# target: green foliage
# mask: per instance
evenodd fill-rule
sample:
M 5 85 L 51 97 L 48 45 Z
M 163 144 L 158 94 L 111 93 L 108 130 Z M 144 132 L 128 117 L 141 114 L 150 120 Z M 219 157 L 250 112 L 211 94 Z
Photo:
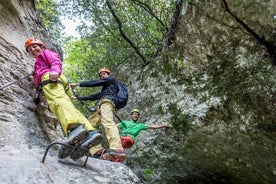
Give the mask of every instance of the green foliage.
M 63 27 L 59 19 L 58 5 L 57 4 L 54 0 L 36 0 L 35 3 L 35 7 L 37 12 L 49 34 L 49 35 L 52 40 L 59 41 L 61 36 L 60 32 Z
M 73 81 L 87 80 L 90 78 L 95 76 L 97 68 L 98 68 L 95 56 L 96 54 L 97 53 L 93 52 L 92 47 L 89 43 L 88 41 L 83 39 L 83 40 L 68 41 L 65 46 L 66 50 L 66 53 L 70 53 L 67 58 L 67 55 L 66 57 L 66 61 L 64 64 L 63 69 L 64 67 L 64 72 L 70 74 L 69 80 Z M 86 73 L 86 75 L 83 74 Z
M 150 169 L 145 169 L 144 172 L 145 176 L 145 180 L 149 182 L 152 174 L 153 174 L 154 170 Z
M 99 67 L 109 67 L 111 70 L 123 62 L 135 60 L 137 61 L 137 54 L 133 48 L 122 36 L 118 28 L 118 24 L 106 4 L 106 1 L 89 1 L 73 0 L 69 3 L 65 0 L 60 0 L 59 3 L 60 8 L 64 15 L 71 18 L 80 17 L 78 30 L 81 36 L 81 39 L 70 41 L 70 37 L 63 42 L 66 55 L 65 62 L 69 62 L 68 66 L 74 67 L 66 70 L 70 77 L 77 80 L 90 78 L 95 75 Z M 143 0 L 139 1 L 135 0 L 121 0 L 114 2 L 110 2 L 115 13 L 119 19 L 124 33 L 139 50 L 142 54 L 148 60 L 160 49 L 166 37 L 167 29 L 176 2 L 172 0 L 170 1 L 160 0 L 152 2 Z M 73 64 L 73 62 L 77 62 L 77 64 Z M 79 74 L 82 76 L 77 77 Z
M 171 119 L 172 122 L 174 122 L 174 128 L 178 129 L 179 130 L 183 130 L 184 134 L 185 133 L 189 130 L 192 120 L 193 122 L 193 117 L 190 116 L 190 115 L 183 113 L 181 109 L 178 108 L 177 104 L 176 104 L 173 103 L 168 105 L 169 111 L 172 116 Z

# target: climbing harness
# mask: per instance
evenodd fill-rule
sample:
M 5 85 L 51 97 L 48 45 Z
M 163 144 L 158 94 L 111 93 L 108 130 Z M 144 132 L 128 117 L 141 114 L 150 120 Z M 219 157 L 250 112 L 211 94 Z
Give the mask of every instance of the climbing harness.
M 61 83 L 62 85 L 62 81 L 58 80 L 57 81 L 53 81 L 49 79 L 48 80 L 42 81 L 40 84 L 41 88 L 46 85 L 52 83 Z

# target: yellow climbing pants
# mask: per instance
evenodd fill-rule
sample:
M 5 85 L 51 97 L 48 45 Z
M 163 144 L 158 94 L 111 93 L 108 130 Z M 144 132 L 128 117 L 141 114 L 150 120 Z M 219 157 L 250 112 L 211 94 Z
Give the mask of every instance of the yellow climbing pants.
M 97 108 L 97 112 L 96 112 L 88 118 L 88 119 L 94 128 L 96 128 L 101 124 L 104 128 L 105 134 L 109 144 L 109 149 L 116 150 L 123 150 L 119 134 L 119 130 L 114 121 L 114 116 L 113 112 L 115 107 L 114 103 L 108 99 L 101 99 L 99 103 L 99 107 Z M 91 156 L 99 150 L 104 149 L 101 144 L 91 148 L 90 150 Z
M 60 75 L 58 79 L 58 83 L 48 83 L 43 86 L 42 85 L 42 89 L 48 104 L 51 111 L 58 119 L 64 132 L 65 136 L 68 136 L 68 125 L 73 124 L 75 125 L 84 124 L 85 128 L 89 131 L 91 131 L 97 129 L 93 127 L 87 119 L 74 105 L 71 100 L 71 97 L 73 94 L 70 87 L 69 88 L 69 83 L 67 79 L 64 75 Z M 42 83 L 50 79 L 49 77 L 49 73 L 47 73 L 42 76 L 41 81 Z

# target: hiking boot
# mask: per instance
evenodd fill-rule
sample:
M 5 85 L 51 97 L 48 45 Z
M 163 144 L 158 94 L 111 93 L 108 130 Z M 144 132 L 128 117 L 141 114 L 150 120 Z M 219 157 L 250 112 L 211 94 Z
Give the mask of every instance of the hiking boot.
M 73 160 L 77 160 L 81 158 L 89 153 L 89 149 L 92 147 L 97 145 L 101 143 L 103 139 L 103 136 L 98 132 L 100 131 L 95 130 L 90 132 L 89 133 L 89 137 L 80 144 L 80 147 L 82 148 L 78 148 L 73 151 L 71 155 L 71 157 Z
M 102 154 L 106 151 L 104 149 L 100 149 L 102 150 L 98 150 L 95 154 L 92 155 L 93 158 L 101 158 Z
M 69 145 L 62 145 L 59 150 L 58 154 L 58 158 L 60 159 L 64 159 L 70 155 L 73 149 L 74 148 Z
M 58 158 L 63 159 L 69 156 L 73 150 L 74 148 L 73 146 L 76 146 L 81 142 L 86 139 L 89 135 L 88 131 L 85 129 L 83 125 L 81 125 L 72 130 L 69 134 L 69 135 L 66 140 L 65 143 L 69 145 L 62 145 L 60 149 L 58 154 Z M 72 146 L 70 146 L 71 144 Z
M 124 150 L 105 150 L 102 155 L 101 158 L 105 160 L 108 160 L 114 162 L 123 162 L 126 158 L 126 154 Z

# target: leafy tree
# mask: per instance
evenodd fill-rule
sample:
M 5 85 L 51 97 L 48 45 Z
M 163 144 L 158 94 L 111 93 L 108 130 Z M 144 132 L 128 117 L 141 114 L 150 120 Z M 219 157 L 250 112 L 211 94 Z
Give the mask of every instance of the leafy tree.
M 60 0 L 59 5 L 64 15 L 68 16 L 71 18 L 79 17 L 80 25 L 78 28 L 81 36 L 80 40 L 72 41 L 67 40 L 64 43 L 65 53 L 68 53 L 65 61 L 70 63 L 68 66 L 76 68 L 67 70 L 69 74 L 73 70 L 81 70 L 84 75 L 92 77 L 91 72 L 96 73 L 99 67 L 108 67 L 112 69 L 120 63 L 139 59 L 141 66 L 150 63 L 151 57 L 155 56 L 157 52 L 161 50 L 165 40 L 171 18 L 177 1 L 171 0 L 157 0 L 153 1 L 139 0 L 95 1 L 85 0 L 72 0 L 69 2 L 65 0 Z M 73 61 L 79 63 L 73 65 Z M 76 77 L 75 72 L 72 76 Z M 77 56 L 81 53 L 81 57 Z M 85 53 L 88 51 L 92 53 Z M 83 75 L 81 78 L 85 79 Z M 88 66 L 90 66 L 88 71 Z M 76 80 L 80 78 L 75 78 Z
M 60 14 L 58 10 L 59 7 L 57 3 L 53 0 L 35 0 L 35 6 L 36 12 L 37 12 L 49 34 L 50 38 L 55 41 L 60 42 L 61 34 L 61 29 L 65 28 L 64 27 L 61 23 L 59 19 Z
M 70 81 L 75 82 L 84 81 L 98 78 L 97 72 L 100 67 L 107 67 L 112 70 L 121 63 L 134 61 L 136 65 L 145 66 L 151 62 L 151 58 L 156 56 L 156 55 L 166 43 L 171 21 L 175 8 L 179 3 L 182 4 L 182 0 L 157 0 L 153 1 L 141 0 L 106 0 L 102 1 L 80 0 L 58 0 L 54 2 L 54 0 L 36 0 L 36 6 L 42 20 L 52 36 L 52 38 L 56 40 L 60 38 L 60 26 L 59 16 L 64 16 L 70 19 L 76 19 L 79 23 L 78 30 L 81 36 L 80 38 L 76 39 L 72 37 L 62 37 L 62 43 L 65 55 L 64 64 L 64 70 Z M 82 89 L 80 95 L 89 93 Z

